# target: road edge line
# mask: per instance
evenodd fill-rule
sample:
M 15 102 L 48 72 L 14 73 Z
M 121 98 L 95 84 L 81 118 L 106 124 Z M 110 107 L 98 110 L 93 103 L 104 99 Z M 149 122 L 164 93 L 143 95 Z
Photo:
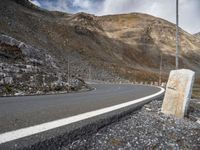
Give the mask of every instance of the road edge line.
M 149 99 L 151 99 L 158 96 L 163 94 L 165 91 L 165 89 L 161 87 L 157 87 L 160 88 L 160 91 L 154 94 L 141 98 L 127 102 L 120 104 L 115 105 L 88 112 L 73 116 L 57 120 L 41 124 L 16 130 L 7 132 L 0 134 L 0 144 L 2 144 L 19 139 L 30 136 L 40 133 L 57 128 L 64 126 L 80 121 L 91 118 L 97 116 L 105 114 L 123 108 L 136 104 L 140 103 Z

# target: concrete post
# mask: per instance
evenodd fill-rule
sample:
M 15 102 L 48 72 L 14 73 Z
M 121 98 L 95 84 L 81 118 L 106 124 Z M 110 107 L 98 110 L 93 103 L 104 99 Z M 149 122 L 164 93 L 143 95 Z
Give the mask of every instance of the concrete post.
M 195 76 L 195 72 L 186 69 L 182 69 L 180 70 L 172 70 L 170 73 L 170 74 L 166 88 L 166 91 L 161 111 L 165 114 L 170 115 L 172 115 L 179 118 L 183 118 L 187 111 L 187 110 L 190 100 L 192 92 L 192 89 L 194 81 Z

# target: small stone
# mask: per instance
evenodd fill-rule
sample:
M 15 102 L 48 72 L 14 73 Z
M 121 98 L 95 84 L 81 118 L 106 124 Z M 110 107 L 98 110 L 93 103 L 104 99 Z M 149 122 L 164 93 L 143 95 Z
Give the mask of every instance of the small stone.
M 147 111 L 151 111 L 151 109 L 150 108 L 146 108 Z

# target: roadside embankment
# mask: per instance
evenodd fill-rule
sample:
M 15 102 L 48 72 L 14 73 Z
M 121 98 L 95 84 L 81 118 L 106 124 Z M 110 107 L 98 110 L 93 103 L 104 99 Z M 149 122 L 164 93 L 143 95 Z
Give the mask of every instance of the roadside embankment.
M 188 118 L 181 119 L 177 119 L 171 116 L 167 116 L 163 115 L 160 111 L 161 109 L 162 101 L 154 101 L 146 105 L 141 109 L 134 113 L 122 119 L 118 122 L 116 122 L 99 130 L 98 132 L 92 135 L 88 135 L 77 140 L 68 145 L 61 147 L 61 149 L 99 149 L 103 150 L 110 149 L 200 149 L 200 125 L 195 118 L 200 117 L 200 106 L 199 104 L 200 100 L 194 100 L 196 101 L 191 101 Z

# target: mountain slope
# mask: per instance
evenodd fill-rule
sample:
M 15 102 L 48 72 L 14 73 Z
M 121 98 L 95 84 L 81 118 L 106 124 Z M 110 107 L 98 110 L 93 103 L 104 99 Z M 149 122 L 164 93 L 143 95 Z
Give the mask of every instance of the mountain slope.
M 175 25 L 162 19 L 148 15 L 135 13 L 122 15 L 115 15 L 98 17 L 96 16 L 83 13 L 73 14 L 75 15 L 57 12 L 52 12 L 38 8 L 25 0 L 1 0 L 0 11 L 0 32 L 39 48 L 45 49 L 58 60 L 59 65 L 67 69 L 67 57 L 70 56 L 72 74 L 87 78 L 89 65 L 92 69 L 92 78 L 98 79 L 102 79 L 106 76 L 105 80 L 112 80 L 117 77 L 128 79 L 134 81 L 157 81 L 157 77 L 159 74 L 160 62 L 161 54 L 163 59 L 163 77 L 166 81 L 169 71 L 175 67 Z M 180 63 L 181 67 L 193 69 L 199 75 L 200 67 L 200 44 L 199 39 L 192 35 L 181 30 L 180 36 L 181 40 L 180 55 Z
M 195 34 L 194 35 L 194 36 L 199 37 L 200 37 L 200 32 Z

